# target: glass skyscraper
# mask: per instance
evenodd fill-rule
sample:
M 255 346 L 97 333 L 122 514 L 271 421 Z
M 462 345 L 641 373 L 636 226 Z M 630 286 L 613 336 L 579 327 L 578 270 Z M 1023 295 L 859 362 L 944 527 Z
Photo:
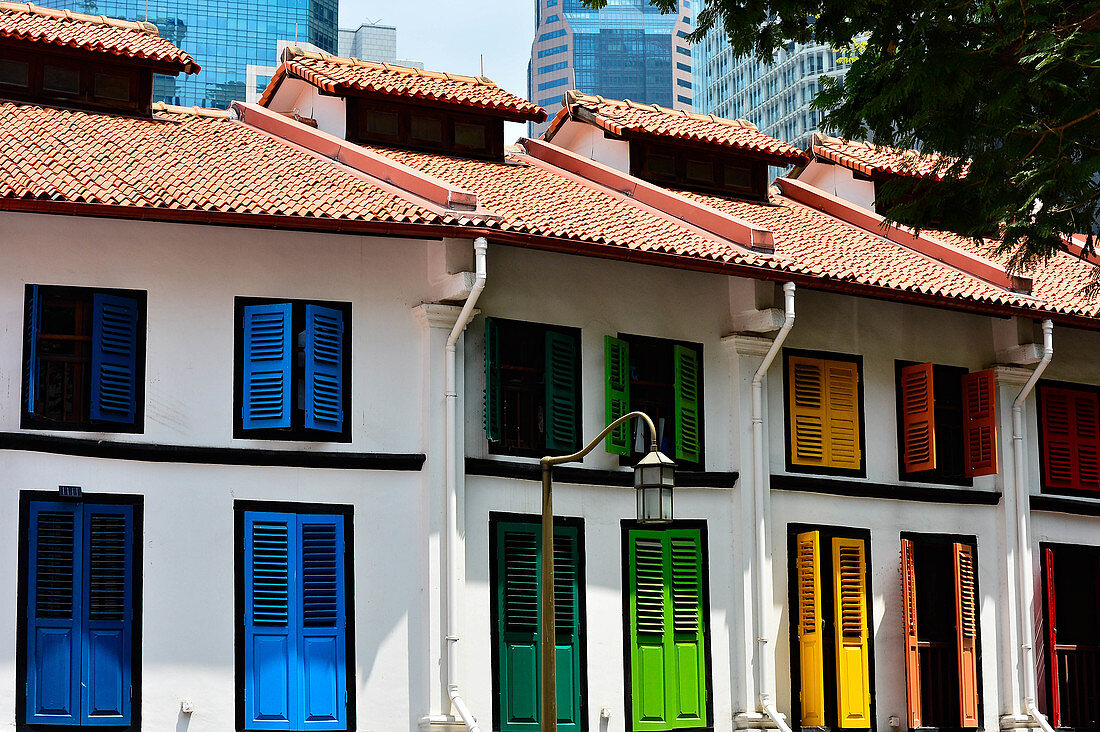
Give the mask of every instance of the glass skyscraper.
M 246 66 L 273 62 L 278 40 L 308 42 L 330 53 L 337 51 L 338 0 L 55 0 L 50 4 L 62 9 L 132 20 L 148 20 L 157 26 L 161 34 L 191 54 L 201 67 L 199 75 L 157 76 L 154 81 L 154 99 L 174 104 L 225 109 L 230 101 L 246 99 Z
M 691 109 L 693 100 L 691 50 L 685 39 L 692 26 L 691 0 L 681 0 L 677 14 L 663 14 L 646 0 L 610 0 L 605 8 L 597 11 L 585 7 L 580 0 L 536 0 L 536 28 L 529 65 L 529 98 L 548 109 L 552 117 L 565 91 L 573 88 L 585 93 L 680 109 Z M 540 134 L 549 122 L 533 126 L 534 134 Z

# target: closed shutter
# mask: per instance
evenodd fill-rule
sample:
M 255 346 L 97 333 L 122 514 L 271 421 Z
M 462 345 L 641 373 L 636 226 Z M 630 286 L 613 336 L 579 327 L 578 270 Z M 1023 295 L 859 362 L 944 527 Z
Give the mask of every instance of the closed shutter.
M 845 361 L 825 361 L 825 369 L 827 393 L 827 434 L 828 438 L 830 466 L 835 468 L 857 470 L 861 467 L 860 434 L 860 418 L 858 394 L 858 382 L 859 378 L 857 364 Z
M 906 680 L 908 716 L 908 727 L 913 730 L 922 726 L 922 714 L 920 664 L 920 656 L 918 638 L 914 542 L 909 539 L 902 539 L 901 545 L 902 563 L 902 588 L 904 631 L 906 644 L 905 649 Z
M 316 730 L 341 730 L 346 728 L 346 661 L 343 517 L 298 515 L 300 549 L 300 621 L 298 643 L 298 723 L 301 729 Z
M 829 466 L 829 459 L 826 426 L 826 394 L 824 360 L 792 356 L 789 361 L 790 447 L 791 462 L 795 465 Z
M 344 423 L 344 314 L 338 310 L 308 303 L 305 307 L 306 328 L 305 333 L 305 428 L 341 433 Z
M 796 537 L 797 611 L 800 671 L 801 726 L 806 727 L 825 727 L 824 658 L 823 623 L 821 608 L 820 567 L 820 531 L 803 532 Z
M 90 415 L 93 420 L 130 424 L 135 420 L 137 396 L 138 303 L 135 299 L 96 292 L 93 297 L 93 317 L 91 363 L 91 404 Z
M 289 729 L 296 718 L 297 695 L 294 688 L 297 667 L 293 604 L 291 593 L 297 559 L 294 538 L 297 526 L 292 514 L 255 514 L 248 511 L 245 518 L 245 663 L 246 673 L 244 683 L 246 729 Z
M 502 408 L 499 351 L 499 327 L 493 318 L 487 318 L 485 322 L 485 397 L 484 401 L 485 417 L 485 431 L 487 441 L 494 442 L 501 440 L 501 412 Z
M 41 304 L 38 285 L 31 285 L 26 303 L 24 353 L 24 408 L 28 414 L 34 414 L 36 406 L 38 377 L 38 366 L 37 351 L 40 328 Z
M 554 331 L 547 330 L 545 336 L 545 358 L 546 444 L 547 450 L 573 451 L 577 444 L 577 386 L 576 361 L 577 345 L 575 337 Z
M 608 425 L 630 411 L 630 367 L 628 342 L 605 335 L 605 416 Z M 626 422 L 609 433 L 606 439 L 606 448 L 609 453 L 627 456 L 631 455 L 630 424 Z
M 934 404 L 933 371 L 931 362 L 903 367 L 900 372 L 900 385 L 902 400 L 902 431 L 903 463 L 905 471 L 910 473 L 936 469 L 935 411 Z
M 242 427 L 247 429 L 287 428 L 291 426 L 292 311 L 290 302 L 273 304 L 245 306 L 244 311 Z
M 964 471 L 967 478 L 995 474 L 998 469 L 996 397 L 996 384 L 993 370 L 980 371 L 962 376 L 963 398 L 964 457 Z
M 1046 661 L 1047 683 L 1050 701 L 1049 714 L 1049 721 L 1052 727 L 1057 729 L 1062 726 L 1061 704 L 1059 688 L 1060 683 L 1056 645 L 1057 641 L 1057 606 L 1055 574 L 1055 550 L 1050 547 L 1043 547 L 1043 577 L 1046 591 L 1045 598 L 1046 643 L 1047 647 Z
M 870 728 L 870 688 L 866 580 L 865 540 L 838 537 L 833 539 L 833 568 L 836 640 L 837 690 L 837 715 L 840 728 Z
M 580 612 L 579 595 L 580 565 L 578 534 L 576 527 L 555 527 L 554 542 L 554 565 L 556 654 L 555 659 L 557 699 L 557 728 L 565 732 L 580 732 L 582 721 L 581 715 L 583 694 L 580 643 Z
M 693 349 L 677 345 L 673 347 L 674 365 L 674 406 L 676 417 L 676 459 L 696 463 L 700 461 L 702 452 L 701 435 L 701 407 L 699 399 L 700 371 L 697 352 Z
M 1042 412 L 1044 480 L 1047 487 L 1074 490 L 1100 490 L 1100 412 L 1096 393 L 1045 386 L 1042 391 Z
M 956 636 L 958 659 L 960 726 L 965 728 L 978 726 L 978 709 L 979 693 L 977 675 L 977 630 L 978 624 L 976 600 L 976 571 L 973 546 L 955 542 L 953 546 L 956 604 Z

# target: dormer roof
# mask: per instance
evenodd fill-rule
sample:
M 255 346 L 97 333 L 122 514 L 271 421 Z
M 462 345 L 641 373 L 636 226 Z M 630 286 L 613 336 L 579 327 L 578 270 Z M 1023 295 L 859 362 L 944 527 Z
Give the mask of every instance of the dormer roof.
M 547 113 L 536 104 L 504 90 L 487 78 L 431 71 L 381 62 L 374 62 L 304 51 L 297 47 L 289 47 L 279 68 L 259 101 L 260 106 L 266 106 L 285 77 L 301 79 L 330 93 L 379 98 L 395 101 L 426 101 L 447 106 L 470 109 L 515 121 L 543 122 Z
M 805 154 L 794 146 L 760 132 L 754 124 L 743 119 L 733 120 L 711 115 L 671 109 L 653 104 L 642 104 L 628 100 L 612 100 L 571 90 L 565 93 L 562 107 L 543 135 L 543 139 L 551 141 L 567 120 L 573 119 L 593 124 L 615 135 L 633 134 L 668 140 L 679 140 L 752 153 L 769 159 L 772 164 L 781 166 L 806 162 Z
M 200 67 L 190 55 L 159 35 L 158 29 L 152 23 L 127 21 L 42 7 L 27 3 L 17 3 L 0 0 L 0 38 L 50 45 L 146 62 L 160 73 L 198 73 Z
M 938 155 L 926 155 L 914 150 L 901 149 L 875 145 L 868 142 L 852 141 L 814 133 L 809 152 L 812 157 L 829 161 L 870 177 L 879 178 L 901 176 L 927 179 L 934 181 L 943 180 L 954 160 Z

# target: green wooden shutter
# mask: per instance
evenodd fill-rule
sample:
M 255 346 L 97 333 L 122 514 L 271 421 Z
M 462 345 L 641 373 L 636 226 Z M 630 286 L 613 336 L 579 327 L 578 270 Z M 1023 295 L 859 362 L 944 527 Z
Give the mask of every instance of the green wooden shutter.
M 605 417 L 607 425 L 630 411 L 630 375 L 629 346 L 628 342 L 609 336 L 605 336 L 605 390 L 606 404 Z M 630 423 L 624 423 L 610 433 L 606 439 L 606 448 L 609 453 L 627 456 L 631 454 L 630 437 Z
M 485 322 L 485 425 L 486 439 L 491 442 L 499 441 L 501 437 L 501 387 L 499 361 L 499 343 L 498 326 L 495 320 L 488 317 Z
M 699 372 L 698 353 L 693 349 L 676 344 L 674 348 L 674 405 L 676 416 L 676 444 L 675 455 L 676 459 L 699 463 L 702 451 L 700 423 L 699 384 Z
M 701 533 L 696 529 L 646 530 L 629 530 L 630 638 L 633 729 L 639 731 L 705 727 L 708 723 L 706 707 L 705 624 Z
M 573 451 L 577 445 L 577 386 L 576 361 L 577 343 L 575 337 L 555 331 L 547 330 L 545 334 L 545 360 L 546 448 L 550 450 Z

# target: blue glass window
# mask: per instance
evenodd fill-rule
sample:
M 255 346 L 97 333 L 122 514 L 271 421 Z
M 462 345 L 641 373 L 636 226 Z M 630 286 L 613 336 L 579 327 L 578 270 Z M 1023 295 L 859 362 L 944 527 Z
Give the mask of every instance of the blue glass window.
M 546 6 L 547 8 L 557 6 L 558 4 L 558 0 L 547 0 Z
M 677 53 L 684 55 L 691 56 L 691 50 L 687 48 L 677 45 L 676 48 Z
M 561 37 L 566 35 L 566 30 L 562 29 L 557 30 L 541 34 L 538 39 L 540 41 L 544 41 L 553 39 Z
M 556 79 L 546 82 L 544 82 L 538 85 L 538 90 L 543 91 L 550 89 L 567 85 L 570 82 L 567 76 L 562 78 Z
M 676 34 L 678 38 L 687 38 L 688 34 L 689 33 L 682 30 L 678 30 Z
M 693 104 L 693 99 L 689 97 L 685 97 L 681 95 L 678 95 L 677 98 L 679 102 L 690 105 Z
M 561 96 L 550 96 L 538 100 L 538 106 L 544 106 L 551 105 L 560 103 L 562 98 Z
M 684 79 L 677 79 L 677 86 L 684 87 L 690 89 L 692 88 L 692 83 Z
M 546 23 L 550 23 L 557 22 L 561 19 L 559 17 L 556 13 L 552 15 L 548 16 L 546 20 Z
M 564 52 L 568 50 L 568 45 L 562 45 L 554 47 L 538 51 L 538 58 L 542 58 Z
M 539 67 L 538 72 L 540 74 L 548 73 L 567 68 L 569 62 L 561 61 L 550 65 Z
M 680 62 L 677 62 L 676 67 L 680 70 L 691 73 L 691 65 Z

